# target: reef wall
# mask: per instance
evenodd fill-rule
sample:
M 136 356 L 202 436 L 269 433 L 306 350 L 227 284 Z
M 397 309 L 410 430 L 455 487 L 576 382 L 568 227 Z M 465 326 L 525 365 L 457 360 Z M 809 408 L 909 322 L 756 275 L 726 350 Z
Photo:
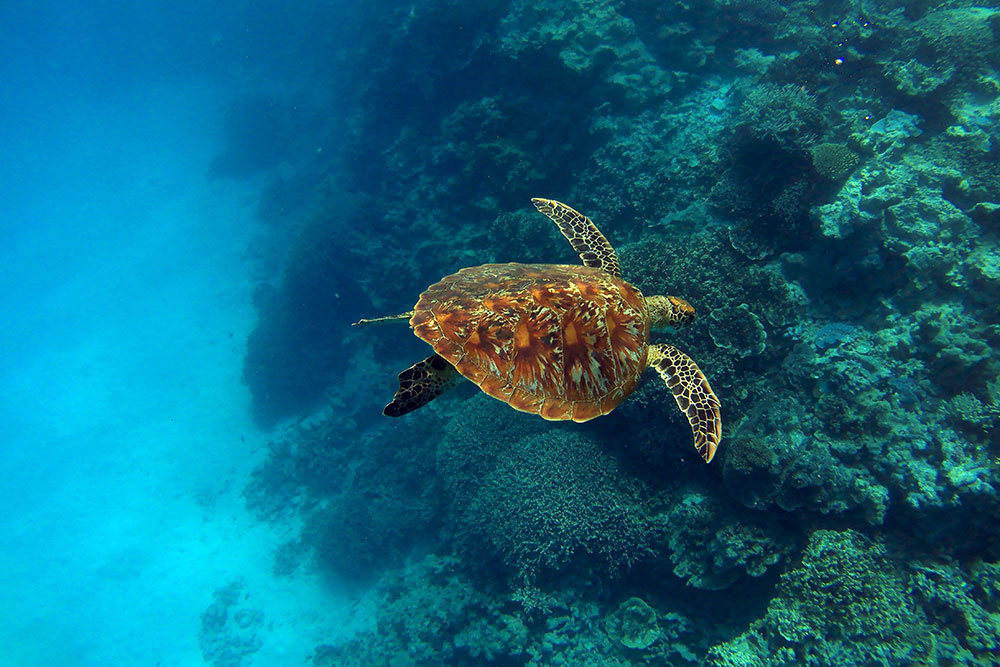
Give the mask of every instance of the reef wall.
M 277 202 L 290 179 L 317 184 L 303 224 L 279 215 L 283 251 L 260 291 L 258 328 L 248 343 L 245 372 L 262 424 L 315 412 L 309 421 L 279 433 L 246 493 L 251 507 L 269 521 L 294 515 L 305 527 L 278 555 L 276 568 L 314 566 L 375 585 L 378 627 L 349 645 L 318 647 L 314 664 L 829 665 L 1000 664 L 1000 361 L 994 351 L 1000 339 L 1000 9 L 963 3 L 832 2 L 581 0 L 418 1 L 365 16 L 366 36 L 345 59 L 362 67 L 349 116 L 335 130 L 342 149 L 328 160 L 289 159 L 264 201 Z M 625 277 L 649 293 L 682 294 L 700 313 L 694 326 L 669 336 L 707 372 L 724 408 L 724 444 L 711 466 L 701 463 L 666 388 L 651 379 L 608 417 L 582 425 L 545 423 L 466 387 L 401 420 L 383 420 L 378 411 L 393 391 L 395 374 L 427 353 L 404 325 L 359 331 L 346 326 L 359 316 L 407 311 L 425 286 L 463 266 L 499 261 L 574 263 L 575 255 L 550 222 L 530 208 L 531 196 L 556 197 L 592 217 L 618 250 Z

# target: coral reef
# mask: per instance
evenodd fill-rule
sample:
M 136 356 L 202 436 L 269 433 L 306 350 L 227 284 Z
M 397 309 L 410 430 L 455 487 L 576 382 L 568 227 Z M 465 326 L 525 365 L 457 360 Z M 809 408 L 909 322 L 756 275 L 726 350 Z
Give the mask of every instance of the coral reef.
M 369 14 L 355 57 L 368 68 L 354 90 L 339 160 L 318 177 L 316 161 L 261 154 L 254 170 L 281 161 L 285 185 L 298 168 L 307 183 L 326 182 L 304 222 L 281 230 L 280 268 L 265 276 L 257 301 L 260 322 L 248 345 L 244 374 L 262 425 L 330 408 L 276 437 L 246 492 L 249 505 L 268 521 L 294 519 L 304 527 L 278 555 L 281 572 L 305 563 L 376 585 L 377 630 L 350 643 L 318 649 L 315 664 L 433 664 L 604 665 L 997 664 L 1000 485 L 1000 199 L 1000 12 L 970 3 L 780 3 L 745 0 L 560 0 L 544 6 L 522 0 L 417 2 Z M 526 205 L 530 196 L 555 196 L 592 216 L 618 251 L 625 277 L 646 292 L 683 295 L 698 311 L 694 325 L 666 336 L 697 359 L 723 401 L 724 443 L 711 467 L 698 464 L 687 427 L 661 383 L 645 381 L 614 413 L 583 425 L 553 424 L 514 411 L 468 386 L 399 421 L 379 420 L 396 374 L 428 352 L 403 326 L 359 332 L 345 325 L 360 316 L 406 311 L 426 285 L 466 265 L 506 261 L 575 262 L 576 256 L 548 221 Z M 242 132 L 238 113 L 231 118 L 234 145 Z M 269 202 L 289 200 L 276 185 Z
M 706 662 L 710 665 L 790 665 L 813 664 L 868 665 L 874 661 L 887 665 L 940 664 L 944 661 L 957 665 L 991 664 L 1000 638 L 997 623 L 995 591 L 996 565 L 977 561 L 967 572 L 951 563 L 926 564 L 919 561 L 904 564 L 889 555 L 885 547 L 852 530 L 836 531 L 820 530 L 813 533 L 798 566 L 782 575 L 776 596 L 770 601 L 765 616 L 752 624 L 746 633 L 710 650 Z
M 388 665 L 492 664 L 609 666 L 624 667 L 637 659 L 656 665 L 671 661 L 691 662 L 695 655 L 686 643 L 694 638 L 691 623 L 679 613 L 658 611 L 639 598 L 626 599 L 603 615 L 599 606 L 566 589 L 550 597 L 552 604 L 528 614 L 514 599 L 483 587 L 467 575 L 459 559 L 428 556 L 385 577 L 375 589 L 377 616 L 375 629 L 343 644 L 318 646 L 311 663 L 318 667 Z
M 412 547 L 432 538 L 440 517 L 440 485 L 435 481 L 433 436 L 412 428 L 401 441 L 389 437 L 385 429 L 375 428 L 357 442 L 342 437 L 356 426 L 335 412 L 319 420 L 292 429 L 271 441 L 268 458 L 258 467 L 244 493 L 248 505 L 261 520 L 278 523 L 287 520 L 289 514 L 296 515 L 302 525 L 301 535 L 276 553 L 275 572 L 288 573 L 305 560 L 353 584 L 374 581 L 388 566 L 400 564 Z
M 516 657 L 526 652 L 528 631 L 518 615 L 505 612 L 502 600 L 476 589 L 472 581 L 462 571 L 456 559 L 429 556 L 381 580 L 377 588 L 378 612 L 375 632 L 340 646 L 319 646 L 312 662 L 318 667 L 384 665 L 428 665 L 477 660 L 493 662 L 498 656 Z
M 727 588 L 743 576 L 760 577 L 789 554 L 794 546 L 787 529 L 781 526 L 773 516 L 753 511 L 727 511 L 717 498 L 696 490 L 687 490 L 679 500 L 673 502 L 664 522 L 674 574 L 686 580 L 689 585 L 702 589 L 719 590 Z

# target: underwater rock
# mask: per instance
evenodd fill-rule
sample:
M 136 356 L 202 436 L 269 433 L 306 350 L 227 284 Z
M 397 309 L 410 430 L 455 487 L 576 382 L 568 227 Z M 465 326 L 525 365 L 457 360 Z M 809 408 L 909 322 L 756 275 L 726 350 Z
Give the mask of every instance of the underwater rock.
M 250 662 L 253 655 L 264 645 L 257 633 L 264 627 L 265 617 L 262 611 L 249 606 L 246 602 L 248 595 L 244 593 L 245 582 L 237 580 L 215 590 L 212 604 L 201 614 L 201 630 L 199 634 L 199 642 L 203 659 L 214 667 L 239 667 Z
M 570 71 L 598 78 L 603 82 L 599 89 L 606 99 L 623 100 L 629 107 L 636 108 L 666 95 L 671 89 L 671 77 L 658 64 L 641 40 L 636 37 L 635 23 L 619 13 L 615 4 L 602 0 L 558 1 L 542 6 L 526 0 L 513 0 L 502 24 L 501 49 L 514 57 L 521 57 L 522 53 L 546 49 L 556 50 L 561 61 Z
M 904 147 L 909 139 L 921 135 L 923 131 L 919 128 L 919 117 L 896 109 L 891 109 L 886 116 L 872 123 L 865 140 L 877 153 L 884 154 L 898 148 Z

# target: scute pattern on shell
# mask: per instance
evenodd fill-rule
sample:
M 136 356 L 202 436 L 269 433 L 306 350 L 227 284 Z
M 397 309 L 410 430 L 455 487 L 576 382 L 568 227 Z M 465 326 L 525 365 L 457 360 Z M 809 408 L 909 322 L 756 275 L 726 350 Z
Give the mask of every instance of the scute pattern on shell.
M 601 270 L 584 266 L 510 263 L 465 268 L 429 287 L 420 297 L 410 322 L 416 334 L 486 393 L 522 411 L 534 413 L 551 420 L 586 421 L 611 411 L 633 391 L 647 362 L 649 325 L 644 299 L 637 288 Z

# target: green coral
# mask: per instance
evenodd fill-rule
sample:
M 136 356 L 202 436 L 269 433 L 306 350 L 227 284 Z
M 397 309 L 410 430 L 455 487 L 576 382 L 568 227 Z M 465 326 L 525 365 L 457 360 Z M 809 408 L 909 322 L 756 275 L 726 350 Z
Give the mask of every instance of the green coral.
M 841 144 L 831 143 L 821 143 L 811 149 L 812 162 L 817 173 L 832 181 L 840 181 L 852 172 L 859 162 L 859 156 L 849 148 Z
M 1000 405 L 992 398 L 985 403 L 973 394 L 968 392 L 964 392 L 948 400 L 944 407 L 946 412 L 953 422 L 962 427 L 985 433 L 991 431 L 1000 421 Z
M 843 638 L 849 641 L 897 633 L 907 616 L 909 603 L 905 588 L 892 578 L 884 547 L 874 543 L 855 531 L 832 531 L 820 530 L 812 535 L 799 567 L 782 575 L 777 597 L 768 608 L 766 619 L 784 639 L 796 643 Z
M 956 633 L 968 658 L 976 659 L 1000 653 L 1000 608 L 998 604 L 997 594 L 1000 590 L 1000 567 L 997 563 L 976 562 L 967 574 L 954 561 L 931 563 L 918 562 L 913 564 L 913 572 L 910 578 L 910 586 L 922 600 L 931 617 L 950 628 Z

